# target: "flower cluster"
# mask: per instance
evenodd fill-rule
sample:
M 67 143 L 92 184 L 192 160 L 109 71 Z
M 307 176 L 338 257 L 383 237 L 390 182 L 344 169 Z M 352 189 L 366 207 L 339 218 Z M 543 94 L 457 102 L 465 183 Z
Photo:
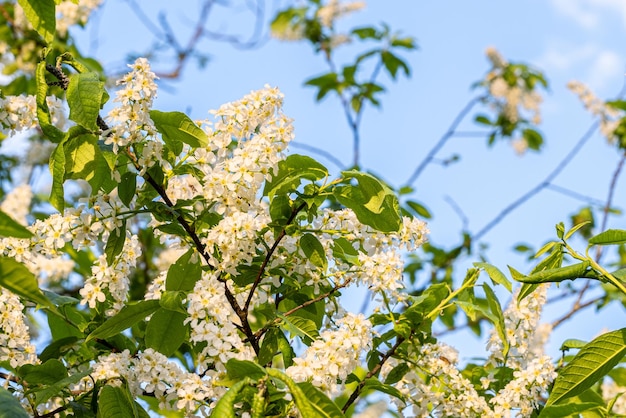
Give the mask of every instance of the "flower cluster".
M 35 97 L 23 95 L 21 96 L 12 96 L 0 97 L 0 134 L 11 136 L 18 132 L 35 128 L 37 125 L 37 107 Z M 66 121 L 62 103 L 58 98 L 52 97 L 47 97 L 47 103 L 50 111 L 51 121 L 55 126 L 61 127 L 65 125 Z
M 203 195 L 207 202 L 215 202 L 215 210 L 219 213 L 227 215 L 234 212 L 263 212 L 267 210 L 258 202 L 258 194 L 264 182 L 270 179 L 288 144 L 294 137 L 292 121 L 282 113 L 283 94 L 277 89 L 266 85 L 264 89 L 249 93 L 240 100 L 221 106 L 217 111 L 211 111 L 217 120 L 210 128 L 209 149 L 195 153 L 198 165 L 204 174 L 203 183 Z
M 338 281 L 349 280 L 368 287 L 376 295 L 384 295 L 388 301 L 400 301 L 406 296 L 400 291 L 404 289 L 402 251 L 412 251 L 424 243 L 429 230 L 424 222 L 414 218 L 404 217 L 402 226 L 399 232 L 386 234 L 376 231 L 360 222 L 352 210 L 323 210 L 319 217 L 313 221 L 313 228 L 322 231 L 319 235 L 320 240 L 326 250 L 328 259 L 333 259 L 333 246 L 336 239 L 344 238 L 350 241 L 358 252 L 359 266 L 351 266 L 336 260 L 335 264 L 329 267 L 328 276 L 334 276 Z
M 615 142 L 616 138 L 614 133 L 625 113 L 616 108 L 608 105 L 600 99 L 586 86 L 582 83 L 577 81 L 571 81 L 566 85 L 570 90 L 579 97 L 585 108 L 593 115 L 599 118 L 601 134 L 611 143 Z
M 69 28 L 70 27 L 76 24 L 83 26 L 86 24 L 92 12 L 99 7 L 103 0 L 81 0 L 77 1 L 65 0 L 56 6 L 55 10 L 57 15 L 56 22 L 56 32 L 61 36 L 65 36 Z
M 32 364 L 38 362 L 34 347 L 30 341 L 30 337 L 28 328 L 25 323 L 25 318 L 23 313 L 24 307 L 20 301 L 18 296 L 1 287 L 0 290 L 0 362 L 9 361 L 11 367 L 17 367 L 26 364 Z
M 356 315 L 350 313 L 337 321 L 334 329 L 326 330 L 308 347 L 302 356 L 294 359 L 294 365 L 286 369 L 286 373 L 296 381 L 308 381 L 330 395 L 336 395 L 340 393 L 348 375 L 360 365 L 360 354 L 371 349 L 372 339 L 372 324 L 361 314 Z
M 530 124 L 537 125 L 541 123 L 540 106 L 543 100 L 537 89 L 538 84 L 547 85 L 542 75 L 522 64 L 515 64 L 507 62 L 494 47 L 487 48 L 486 54 L 492 66 L 484 80 L 478 84 L 486 88 L 487 94 L 484 100 L 497 115 L 497 120 L 489 124 L 498 125 L 502 136 L 509 137 L 513 136 L 518 127 Z M 512 145 L 518 154 L 523 154 L 529 146 L 536 150 L 541 144 L 530 144 L 526 134 L 521 137 L 513 140 Z
M 334 22 L 339 18 L 348 14 L 365 8 L 365 2 L 361 1 L 356 1 L 348 3 L 342 3 L 338 0 L 330 0 L 328 3 L 317 10 L 316 15 L 323 27 L 330 28 L 334 26 Z
M 499 53 L 495 48 L 488 48 L 486 54 L 492 65 L 492 69 L 487 75 L 485 81 L 488 85 L 491 96 L 497 100 L 491 104 L 502 112 L 511 123 L 516 123 L 520 118 L 521 109 L 524 109 L 530 113 L 531 119 L 533 124 L 539 124 L 541 121 L 540 111 L 539 107 L 543 99 L 533 87 L 528 85 L 523 78 L 518 76 L 510 77 L 506 77 L 506 71 L 509 64 Z
M 185 322 L 190 324 L 191 332 L 190 341 L 197 344 L 207 344 L 197 358 L 199 372 L 210 378 L 214 382 L 225 373 L 225 364 L 229 359 L 234 358 L 241 360 L 250 360 L 254 358 L 254 353 L 250 347 L 244 344 L 237 328 L 240 324 L 240 320 L 232 309 L 224 304 L 225 296 L 224 284 L 219 281 L 215 273 L 203 272 L 202 278 L 196 284 L 193 291 L 188 297 L 188 316 Z M 239 304 L 243 301 L 239 299 Z
M 112 144 L 114 152 L 118 152 L 120 147 L 125 147 L 131 144 L 145 141 L 147 137 L 152 137 L 157 133 L 154 124 L 150 118 L 149 113 L 157 93 L 157 87 L 155 82 L 156 76 L 150 69 L 148 61 L 144 58 L 138 58 L 133 64 L 129 66 L 132 70 L 116 83 L 124 87 L 117 91 L 114 101 L 121 104 L 113 109 L 108 113 L 108 120 L 115 124 L 109 131 L 102 133 L 105 138 L 105 144 Z M 145 155 L 145 163 L 149 163 L 152 159 Z M 150 163 L 144 166 L 149 167 Z
M 159 408 L 185 412 L 187 416 L 209 416 L 204 407 L 204 401 L 212 395 L 212 389 L 196 374 L 187 372 L 163 355 L 151 349 L 147 349 L 133 356 L 126 350 L 120 353 L 113 353 L 100 357 L 92 367 L 93 371 L 90 376 L 95 381 L 107 381 L 112 384 L 111 379 L 123 378 L 128 384 L 131 391 L 135 396 L 144 393 L 153 394 L 159 402 Z M 91 379 L 84 379 L 83 384 L 91 387 Z
M 396 398 L 392 399 L 400 412 L 409 408 L 413 416 L 426 418 L 431 416 L 444 417 L 459 417 L 494 416 L 485 399 L 480 396 L 470 381 L 465 378 L 457 368 L 458 354 L 456 350 L 443 343 L 411 346 L 408 355 L 407 364 L 415 364 L 395 386 L 403 395 L 408 403 Z M 392 359 L 383 366 L 380 376 L 385 377 L 398 364 L 396 359 Z
M 408 364 L 416 365 L 394 386 L 405 396 L 405 401 L 394 400 L 400 412 L 410 407 L 414 415 L 419 417 L 438 416 L 473 417 L 477 416 L 496 417 L 508 416 L 514 410 L 518 417 L 529 417 L 556 376 L 550 357 L 544 354 L 543 349 L 549 329 L 539 326 L 539 317 L 546 298 L 547 286 L 542 284 L 531 297 L 527 297 L 518 303 L 514 295 L 513 300 L 504 313 L 506 337 L 510 347 L 507 353 L 504 352 L 504 345 L 494 330 L 488 344 L 491 355 L 485 366 L 486 370 L 491 370 L 489 377 L 481 379 L 482 388 L 477 388 L 457 369 L 458 355 L 456 350 L 443 343 L 416 345 L 408 352 Z M 513 378 L 501 389 L 495 392 L 491 387 L 496 370 L 503 365 L 513 371 Z M 385 364 L 381 373 L 384 378 L 399 362 L 396 358 Z M 479 393 L 478 389 L 493 394 L 488 400 Z
M 2 132 L 7 135 L 13 135 L 19 131 L 31 129 L 37 126 L 36 111 L 36 104 L 34 96 L 8 96 L 5 98 L 0 98 L 0 124 L 2 127 Z

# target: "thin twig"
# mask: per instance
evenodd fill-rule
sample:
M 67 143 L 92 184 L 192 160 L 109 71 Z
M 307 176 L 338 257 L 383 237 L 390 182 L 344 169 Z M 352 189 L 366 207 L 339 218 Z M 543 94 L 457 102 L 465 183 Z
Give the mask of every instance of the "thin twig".
M 482 95 L 478 97 L 475 97 L 468 102 L 455 118 L 449 127 L 447 131 L 431 149 L 426 156 L 414 171 L 405 183 L 407 186 L 411 186 L 415 182 L 426 167 L 435 157 L 437 153 L 446 143 L 451 137 L 455 136 L 456 129 L 465 117 L 474 106 L 484 98 Z
M 314 146 L 297 142 L 290 142 L 290 147 L 301 148 L 325 158 L 342 170 L 346 168 L 344 164 L 337 158 L 329 152 Z
M 617 181 L 623 168 L 626 157 L 626 152 L 624 152 L 621 157 L 615 170 L 613 174 L 609 188 L 609 191 L 606 203 L 603 209 L 603 216 L 600 231 L 601 232 L 605 231 L 607 224 L 610 211 L 612 204 L 614 193 L 617 183 Z M 601 258 L 602 254 L 602 246 L 597 246 L 596 255 L 595 259 L 599 262 Z
M 359 383 L 356 389 L 354 390 L 344 406 L 342 408 L 342 412 L 345 413 L 349 408 L 358 398 L 366 384 L 368 379 L 372 377 L 378 373 L 384 364 L 390 357 L 394 355 L 397 350 L 402 343 L 408 339 L 403 338 L 405 337 L 398 336 L 396 342 L 387 353 L 382 356 L 380 360 L 366 375 Z M 408 338 L 409 340 L 413 334 L 413 330 Z
M 581 310 L 587 307 L 597 303 L 604 298 L 601 296 L 583 303 L 578 303 L 573 306 L 568 313 L 564 315 L 560 318 L 554 321 L 553 321 L 551 325 L 553 329 L 559 326 L 564 322 L 568 320 L 577 313 Z
M 569 152 L 561 161 L 546 177 L 546 178 L 530 190 L 507 206 L 481 229 L 477 233 L 473 235 L 473 239 L 477 241 L 503 220 L 508 214 L 520 206 L 547 187 L 573 159 L 591 137 L 598 127 L 599 123 L 595 121 Z

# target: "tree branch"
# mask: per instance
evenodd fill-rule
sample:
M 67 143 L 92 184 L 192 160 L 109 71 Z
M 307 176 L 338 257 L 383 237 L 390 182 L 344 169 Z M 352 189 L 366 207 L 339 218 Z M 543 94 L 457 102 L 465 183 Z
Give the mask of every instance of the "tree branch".
M 413 185 L 426 167 L 435 157 L 438 151 L 445 145 L 447 141 L 455 135 L 456 129 L 465 117 L 474 106 L 484 98 L 483 96 L 478 96 L 470 100 L 454 119 L 447 131 L 431 149 L 421 163 L 417 167 L 408 179 L 405 184 L 409 186 Z

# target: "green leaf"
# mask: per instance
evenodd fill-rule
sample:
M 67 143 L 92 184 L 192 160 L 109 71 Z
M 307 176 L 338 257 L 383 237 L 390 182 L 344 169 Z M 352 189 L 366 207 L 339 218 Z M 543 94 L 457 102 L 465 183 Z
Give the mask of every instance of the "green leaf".
M 172 311 L 181 313 L 186 315 L 188 313 L 184 307 L 183 300 L 186 296 L 185 292 L 177 291 L 169 291 L 167 290 L 161 294 L 159 301 L 162 308 Z
M 168 271 L 166 281 L 166 290 L 187 291 L 192 291 L 197 281 L 200 280 L 202 271 L 198 258 L 195 254 L 194 250 L 192 249 L 181 256 L 175 263 L 171 265 Z M 194 260 L 192 263 L 192 256 Z
M 523 130 L 522 133 L 523 138 L 525 139 L 527 143 L 529 148 L 533 150 L 539 150 L 543 144 L 543 138 L 541 134 L 537 131 L 533 129 L 528 128 Z
M 206 147 L 208 144 L 208 135 L 186 115 L 181 112 L 163 112 L 156 110 L 150 110 L 150 117 L 153 121 L 157 129 L 162 135 L 164 141 L 177 156 L 182 150 L 182 143 L 185 143 L 194 148 Z
M 11 258 L 0 257 L 0 285 L 24 299 L 46 307 L 53 307 L 51 303 L 40 290 L 36 277 L 22 264 Z
M 320 391 L 311 384 L 307 382 L 296 383 L 284 373 L 275 369 L 267 369 L 267 373 L 273 378 L 281 381 L 287 386 L 290 392 L 298 410 L 303 418 L 343 418 L 345 417 L 334 403 Z
M 364 389 L 369 389 L 384 393 L 391 396 L 402 400 L 404 398 L 401 392 L 395 387 L 385 383 L 380 382 L 377 378 L 372 377 L 366 380 L 365 383 Z
M 237 401 L 239 394 L 245 387 L 251 383 L 251 379 L 245 376 L 243 379 L 233 385 L 225 394 L 220 397 L 213 410 L 210 416 L 212 418 L 236 418 L 234 406 Z
M 384 383 L 388 385 L 392 385 L 400 381 L 406 374 L 410 370 L 407 363 L 402 362 L 393 368 L 387 375 L 385 379 Z
M 18 375 L 31 386 L 38 385 L 50 385 L 55 383 L 60 380 L 65 379 L 68 375 L 67 370 L 61 361 L 54 359 L 49 359 L 45 363 L 36 365 L 26 364 L 20 367 L 17 372 Z
M 121 176 L 121 180 L 117 187 L 118 187 L 118 195 L 120 199 L 125 206 L 130 207 L 130 204 L 136 193 L 137 174 L 132 172 L 126 172 Z
M 0 236 L 8 237 L 23 238 L 31 238 L 33 235 L 28 229 L 16 221 L 3 211 L 0 211 Z
M 321 391 L 310 383 L 308 382 L 299 382 L 297 385 L 305 395 L 315 413 L 310 417 L 344 418 L 345 417 L 337 405 Z M 299 404 L 297 400 L 295 404 Z
M 53 142 L 60 142 L 64 137 L 64 133 L 53 125 L 52 125 L 50 113 L 47 103 L 47 98 L 48 86 L 46 78 L 47 71 L 46 68 L 46 62 L 42 61 L 37 65 L 36 72 L 36 81 L 37 91 L 36 95 L 37 111 L 37 118 L 42 131 L 47 138 Z
M 391 77 L 395 80 L 399 69 L 402 69 L 406 76 L 410 76 L 410 70 L 408 66 L 404 61 L 394 54 L 388 51 L 381 51 L 381 59 L 384 65 Z
M 65 179 L 65 168 L 66 164 L 63 143 L 59 143 L 50 156 L 49 166 L 51 173 L 53 182 L 51 187 L 50 202 L 61 214 L 64 210 L 65 204 L 63 183 Z
M 490 264 L 482 262 L 477 262 L 473 264 L 477 268 L 483 269 L 487 273 L 494 283 L 501 284 L 510 292 L 512 291 L 512 285 L 510 281 L 506 277 L 498 268 Z
M 126 220 L 122 220 L 122 225 L 116 228 L 110 232 L 107 243 L 105 248 L 106 260 L 109 266 L 114 263 L 116 257 L 122 252 L 126 238 Z
M 350 264 L 355 265 L 360 265 L 360 262 L 358 258 L 359 254 L 358 250 L 355 249 L 350 241 L 343 237 L 335 239 L 332 246 L 333 256 Z
M 590 262 L 586 260 L 585 261 L 568 266 L 551 269 L 546 269 L 530 275 L 529 276 L 515 277 L 515 280 L 525 283 L 537 284 L 551 282 L 560 282 L 566 280 L 573 280 L 582 277 L 586 277 L 590 266 Z
M 19 5 L 23 8 L 26 17 L 33 27 L 47 44 L 51 44 L 54 39 L 56 27 L 55 10 L 55 0 L 18 0 Z
M 261 365 L 266 365 L 271 362 L 274 357 L 279 351 L 279 343 L 278 339 L 280 334 L 282 334 L 279 328 L 273 327 L 267 331 L 263 337 L 260 348 L 258 356 L 258 363 Z
M 145 334 L 145 342 L 146 346 L 152 348 L 168 357 L 174 354 L 185 340 L 188 334 L 188 328 L 183 322 L 187 318 L 187 314 L 185 314 L 161 308 L 156 311 L 152 316 L 147 326 Z
M 109 319 L 97 328 L 87 337 L 86 341 L 97 339 L 106 339 L 115 335 L 131 327 L 159 309 L 160 305 L 158 300 L 145 300 L 134 304 L 129 304 L 124 307 L 114 316 Z
M 619 330 L 603 334 L 584 346 L 568 364 L 561 369 L 554 385 L 546 406 L 558 404 L 570 397 L 575 396 L 587 390 L 607 374 L 619 363 L 626 353 L 626 327 Z
M 341 172 L 346 180 L 355 179 L 359 185 L 349 185 L 336 187 L 334 193 L 340 203 L 353 210 L 360 222 L 382 232 L 395 232 L 399 230 L 402 224 L 402 220 L 400 216 L 398 200 L 393 191 L 372 175 L 354 170 Z
M 309 260 L 314 265 L 318 267 L 323 271 L 325 271 L 328 265 L 326 254 L 322 245 L 318 239 L 314 235 L 309 233 L 305 233 L 300 237 L 299 245 L 302 250 L 304 254 Z
M 101 390 L 98 399 L 98 409 L 97 418 L 141 418 L 149 416 L 133 399 L 133 397 L 127 387 L 121 387 L 106 385 Z
M 292 334 L 301 337 L 306 344 L 309 345 L 319 336 L 319 331 L 314 321 L 312 320 L 292 315 L 288 317 L 278 314 L 278 315 L 283 321 L 283 327 Z
M 328 176 L 328 170 L 321 164 L 310 157 L 296 154 L 292 154 L 278 164 L 278 170 L 273 176 L 271 181 L 265 183 L 264 194 L 271 199 L 275 195 L 295 191 L 299 186 L 302 180 L 316 181 L 324 178 Z
M 432 215 L 428 209 L 424 206 L 418 202 L 409 200 L 406 203 L 415 213 L 425 219 L 431 219 Z
M 99 189 L 101 184 L 111 177 L 111 171 L 105 158 L 98 144 L 98 137 L 92 134 L 78 134 L 67 139 L 63 144 L 63 151 L 65 154 L 65 159 L 64 180 L 69 179 L 77 179 L 89 181 L 94 195 Z
M 0 410 L 0 418 L 29 418 L 30 416 L 22 407 L 19 400 L 15 397 L 9 391 L 2 387 L 0 387 L 0 404 L 2 407 Z
M 66 95 L 67 100 L 70 111 L 69 118 L 81 126 L 91 131 L 98 131 L 97 121 L 104 92 L 104 82 L 101 81 L 98 73 L 94 72 L 88 72 L 86 73 L 72 74 L 69 78 L 69 83 Z
M 600 245 L 608 245 L 621 244 L 626 243 L 626 230 L 621 230 L 611 229 L 596 235 L 589 239 L 589 244 Z
M 35 400 L 36 404 L 40 404 L 46 402 L 51 398 L 59 395 L 61 391 L 69 386 L 77 383 L 93 371 L 89 369 L 82 372 L 76 373 L 73 374 L 55 382 L 55 383 L 46 385 L 44 388 L 35 392 Z
M 561 351 L 566 351 L 570 349 L 579 349 L 585 346 L 588 342 L 583 340 L 575 339 L 567 339 L 562 343 L 560 348 L 558 349 Z
M 261 379 L 267 375 L 266 371 L 263 367 L 256 363 L 251 361 L 233 359 L 228 360 L 226 364 L 226 368 L 229 378 L 233 379 L 234 381 L 238 381 L 246 377 L 248 377 L 254 380 L 258 380 Z
M 316 101 L 322 100 L 330 91 L 334 90 L 338 91 L 340 84 L 337 73 L 331 72 L 321 76 L 312 78 L 304 82 L 304 84 L 309 86 L 313 86 L 318 88 L 318 92 L 316 97 Z
M 496 320 L 494 324 L 499 337 L 503 345 L 503 357 L 507 355 L 510 345 L 508 340 L 504 318 L 500 303 L 492 289 L 484 282 L 483 286 L 490 310 L 494 316 Z
M 538 418 L 578 418 L 582 416 L 589 418 L 587 415 L 580 415 L 584 412 L 596 409 L 601 408 L 597 403 L 591 402 L 577 402 L 575 403 L 569 403 L 562 405 L 554 405 L 544 408 L 539 415 Z M 599 414 L 598 417 L 606 417 L 606 410 L 604 414 Z

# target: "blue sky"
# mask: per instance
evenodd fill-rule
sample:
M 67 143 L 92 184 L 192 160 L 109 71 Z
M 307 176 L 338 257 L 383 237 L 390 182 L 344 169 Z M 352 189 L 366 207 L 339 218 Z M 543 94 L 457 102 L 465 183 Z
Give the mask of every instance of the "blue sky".
M 484 138 L 454 138 L 437 154 L 442 159 L 458 153 L 461 161 L 449 167 L 430 165 L 416 183 L 416 198 L 426 204 L 436 216 L 430 223 L 432 242 L 450 247 L 457 244 L 464 223 L 450 201 L 461 209 L 470 231 L 476 232 L 511 202 L 543 180 L 593 122 L 575 96 L 564 87 L 573 78 L 588 84 L 601 98 L 613 98 L 623 88 L 625 68 L 626 3 L 622 0 L 528 0 L 523 2 L 371 0 L 366 9 L 344 18 L 341 28 L 386 22 L 394 29 L 415 37 L 420 50 L 404 55 L 412 70 L 412 77 L 395 82 L 381 77 L 387 89 L 381 109 L 366 109 L 362 130 L 362 168 L 376 172 L 396 187 L 404 183 L 428 151 L 445 132 L 456 115 L 475 94 L 469 86 L 482 78 L 489 67 L 483 51 L 493 45 L 510 61 L 525 62 L 544 71 L 551 85 L 542 109 L 545 149 L 539 154 L 532 152 L 520 157 L 504 142 L 487 149 Z M 207 111 L 267 84 L 279 87 L 285 95 L 285 113 L 295 119 L 296 141 L 325 149 L 348 165 L 351 158 L 350 134 L 337 100 L 330 97 L 316 105 L 313 90 L 302 85 L 304 80 L 328 71 L 322 59 L 302 43 L 287 43 L 271 40 L 258 49 L 244 52 L 220 43 L 206 42 L 199 47 L 212 58 L 204 70 L 189 64 L 180 81 L 162 83 L 156 107 L 162 110 L 182 110 L 197 118 L 205 118 Z M 554 226 L 585 203 L 546 189 L 510 215 L 482 239 L 490 245 L 488 260 L 505 272 L 507 263 L 526 272 L 524 258 L 510 251 L 515 243 L 524 242 L 537 248 L 554 236 Z M 124 2 L 107 2 L 98 13 L 96 27 L 80 32 L 83 49 L 90 50 L 111 69 L 119 69 L 125 53 L 147 51 L 151 37 Z M 609 183 L 620 155 L 597 134 L 554 183 L 600 201 L 606 199 Z M 623 325 L 623 308 L 615 307 L 593 321 L 577 318 L 553 336 L 550 349 L 554 355 L 564 337 L 590 339 L 604 328 L 614 329 Z M 176 33 L 188 33 L 200 1 L 165 2 L 141 1 L 147 15 L 153 19 L 158 11 L 164 11 Z M 222 10 L 210 19 L 211 29 L 247 35 L 252 31 L 251 22 L 240 1 L 233 1 L 236 10 Z M 618 181 L 614 205 L 622 209 L 626 181 Z M 626 229 L 623 216 L 611 219 L 608 227 Z M 477 128 L 467 117 L 460 130 L 476 132 Z M 549 309 L 548 315 L 556 316 L 563 306 Z M 351 45 L 344 53 L 349 60 L 355 50 Z M 337 168 L 323 158 L 319 159 L 335 172 Z M 155 68 L 168 69 L 168 65 L 155 64 Z

